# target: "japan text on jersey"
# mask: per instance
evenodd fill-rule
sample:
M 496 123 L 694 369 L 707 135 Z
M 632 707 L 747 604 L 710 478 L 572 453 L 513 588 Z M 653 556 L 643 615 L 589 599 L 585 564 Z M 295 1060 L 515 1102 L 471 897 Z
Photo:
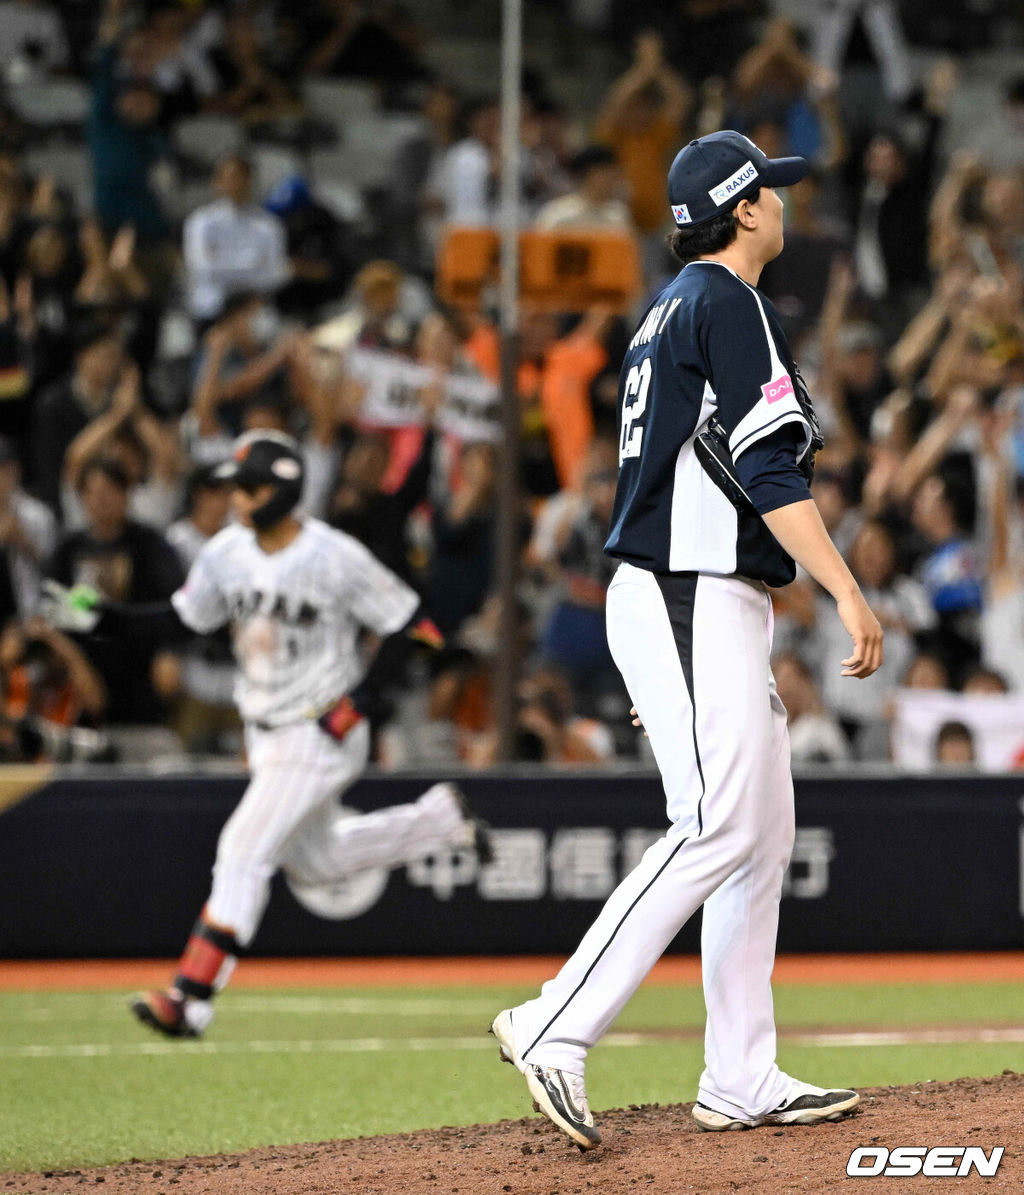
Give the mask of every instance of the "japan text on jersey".
M 229 622 L 239 670 L 235 693 L 242 719 L 277 726 L 316 716 L 357 685 L 365 670 L 357 640 L 361 626 L 384 638 L 405 626 L 418 605 L 418 596 L 355 539 L 307 517 L 300 533 L 285 549 L 269 554 L 261 549 L 252 530 L 236 524 L 219 533 L 199 552 L 184 586 L 171 599 L 184 624 L 205 634 Z
M 771 302 L 724 265 L 709 260 L 689 263 L 648 309 L 629 345 L 621 371 L 619 395 L 619 480 L 607 553 L 655 572 L 698 571 L 755 578 L 777 585 L 793 580 L 795 566 L 755 513 L 739 513 L 703 470 L 693 450 L 694 439 L 713 415 L 726 431 L 733 459 L 786 423 L 799 425 L 803 433 L 802 456 L 810 444 L 810 430 L 794 392 L 795 365 Z

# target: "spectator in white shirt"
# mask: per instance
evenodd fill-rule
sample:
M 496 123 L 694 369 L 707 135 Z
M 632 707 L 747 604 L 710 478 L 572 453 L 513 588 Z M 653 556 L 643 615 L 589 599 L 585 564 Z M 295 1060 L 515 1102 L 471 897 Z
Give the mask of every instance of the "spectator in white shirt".
M 915 637 L 931 630 L 937 621 L 925 588 L 916 580 L 899 572 L 897 546 L 890 528 L 881 521 L 865 521 L 846 556 L 851 569 L 885 630 L 885 660 L 874 676 L 853 686 L 837 669 L 820 664 L 818 679 L 826 706 L 839 718 L 852 743 L 858 758 L 886 758 L 885 704 L 906 672 L 916 652 Z M 845 643 L 839 623 L 818 595 L 817 614 L 817 660 L 824 661 Z
M 468 135 L 449 149 L 443 161 L 439 191 L 444 208 L 444 219 L 447 224 L 463 226 L 479 226 L 491 224 L 496 215 L 498 160 L 500 137 L 500 108 L 496 99 L 488 98 L 471 105 L 466 118 Z
M 633 232 L 633 224 L 629 209 L 622 197 L 623 180 L 614 151 L 606 147 L 594 145 L 581 150 L 571 162 L 571 170 L 576 180 L 576 187 L 569 193 L 549 201 L 539 210 L 535 223 L 537 229 L 543 231 L 571 228 L 580 229 L 606 229 Z
M 198 209 L 186 220 L 184 230 L 184 253 L 188 287 L 188 305 L 193 318 L 206 324 L 219 316 L 228 297 L 241 291 L 269 293 L 281 286 L 290 276 L 284 228 L 279 218 L 251 204 L 252 170 L 247 160 L 232 154 L 218 165 L 214 179 L 214 188 L 220 198 Z

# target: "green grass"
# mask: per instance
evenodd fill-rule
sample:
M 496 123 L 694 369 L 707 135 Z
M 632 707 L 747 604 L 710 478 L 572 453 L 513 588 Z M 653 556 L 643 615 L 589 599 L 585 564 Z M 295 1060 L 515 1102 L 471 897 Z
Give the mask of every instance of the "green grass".
M 31 1170 L 240 1150 L 250 1146 L 363 1135 L 524 1116 L 531 1109 L 524 1088 L 510 1068 L 497 1066 L 495 1045 L 483 1032 L 496 1010 L 533 994 L 532 988 L 458 988 L 228 991 L 221 997 L 218 1017 L 203 1043 L 165 1042 L 135 1023 L 125 1009 L 125 996 L 117 993 L 0 993 L 0 1170 Z M 1024 987 L 1010 984 L 819 987 L 777 987 L 776 1008 L 780 1031 L 939 1025 L 1024 1025 Z M 1024 1070 L 1024 1044 L 812 1046 L 782 1039 L 779 1064 L 811 1082 L 868 1086 Z M 700 1038 L 683 1036 L 596 1048 L 588 1063 L 588 1086 L 594 1107 L 692 1100 L 703 1062 Z M 697 988 L 649 987 L 638 993 L 613 1032 L 698 1031 L 703 1022 L 703 1001 Z

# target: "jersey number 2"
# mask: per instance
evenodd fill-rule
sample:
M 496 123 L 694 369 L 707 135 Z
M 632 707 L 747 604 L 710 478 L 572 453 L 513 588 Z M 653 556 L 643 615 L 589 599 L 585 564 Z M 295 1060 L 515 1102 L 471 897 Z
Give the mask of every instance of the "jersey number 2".
M 630 369 L 625 383 L 619 456 L 620 465 L 627 459 L 639 457 L 641 453 L 644 428 L 637 424 L 646 411 L 648 391 L 652 374 L 651 360 L 648 356 L 639 365 L 635 365 Z

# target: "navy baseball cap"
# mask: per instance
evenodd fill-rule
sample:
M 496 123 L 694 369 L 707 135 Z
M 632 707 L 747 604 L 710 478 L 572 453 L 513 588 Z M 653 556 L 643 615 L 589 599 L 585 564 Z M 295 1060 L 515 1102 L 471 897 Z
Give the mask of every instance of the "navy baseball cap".
M 668 176 L 668 194 L 674 221 L 679 228 L 698 226 L 735 207 L 741 199 L 748 197 L 762 186 L 781 187 L 792 185 L 807 176 L 811 165 L 803 157 L 769 158 L 748 138 L 734 130 L 722 130 L 692 141 L 679 152 L 671 165 Z

